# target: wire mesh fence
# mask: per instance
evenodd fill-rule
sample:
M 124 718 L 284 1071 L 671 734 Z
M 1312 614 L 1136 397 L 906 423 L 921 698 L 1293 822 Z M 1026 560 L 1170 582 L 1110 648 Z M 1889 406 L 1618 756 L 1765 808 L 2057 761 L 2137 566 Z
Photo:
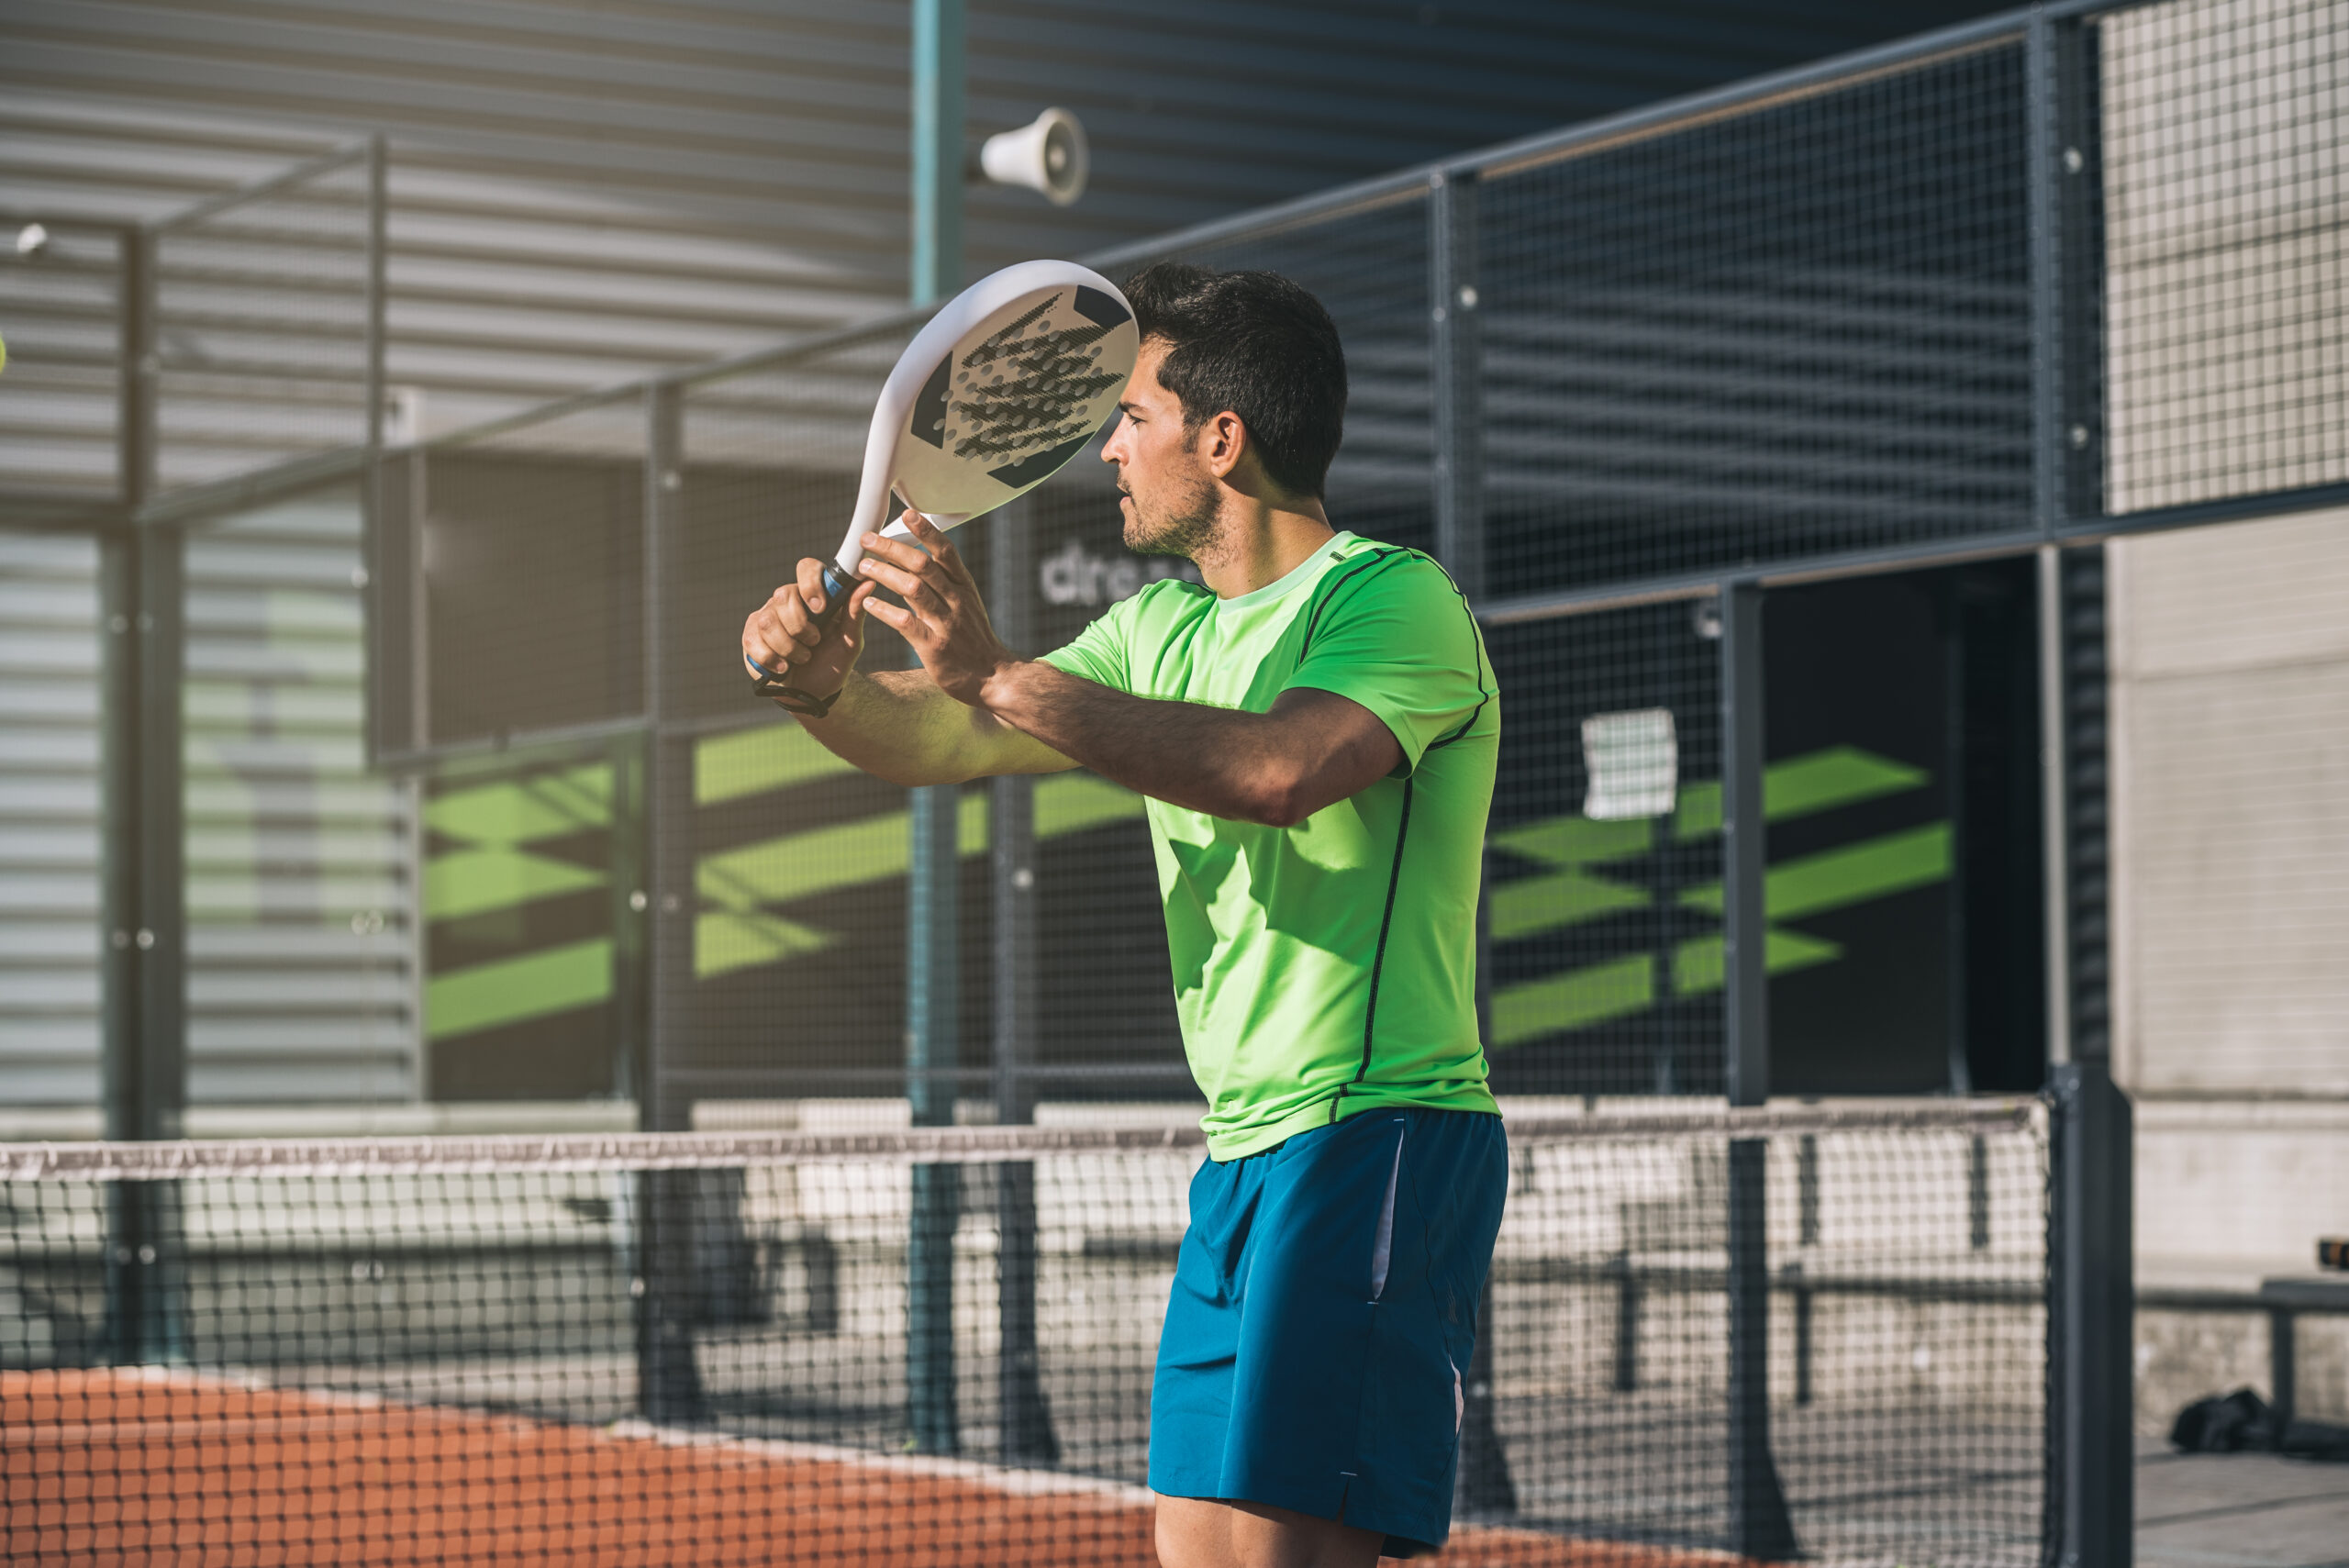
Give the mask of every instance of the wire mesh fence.
M 2341 78 L 2344 35 L 2340 7 L 2315 0 L 2172 0 L 2098 18 L 2099 165 L 2105 280 L 2106 464 L 2110 510 L 2119 515 L 2349 479 L 2349 439 L 2339 412 L 2349 381 L 2349 249 L 2344 249 Z
M 2030 343 L 2022 49 L 2002 40 L 1807 95 L 1480 178 L 1475 287 L 1482 317 L 1487 555 L 1509 565 L 1508 594 L 1580 588 L 2013 528 L 2028 508 Z
M 686 1134 L 633 1138 L 65 1147 L 18 1156 L 0 1178 L 1 1556 L 55 1563 L 232 1550 L 352 1560 L 636 1562 L 654 1548 L 703 1561 L 1149 1562 L 1148 1396 L 1198 1135 L 1172 1119 L 1158 1127 Z M 1448 1561 L 1497 1563 L 1695 1562 L 1729 1540 L 1725 1176 L 1732 1143 L 1766 1150 L 1776 1429 L 1790 1514 L 1804 1548 L 1826 1558 L 1942 1563 L 2038 1560 L 2046 1178 L 2043 1131 L 2025 1109 L 1987 1105 L 1528 1119 L 1511 1129 L 1511 1195 L 1461 1408 L 1459 1451 L 1429 1461 L 1456 1473 L 1463 1514 Z M 926 1355 L 908 1339 L 906 1259 L 915 1169 L 944 1170 L 960 1187 L 949 1343 Z M 167 1219 L 131 1293 L 106 1252 L 108 1203 L 127 1185 L 149 1188 Z M 136 1309 L 171 1367 L 115 1370 L 109 1342 Z M 923 1380 L 951 1418 L 928 1441 L 907 1417 Z M 1004 1224 L 1000 1191 L 1024 1183 L 1031 1231 Z

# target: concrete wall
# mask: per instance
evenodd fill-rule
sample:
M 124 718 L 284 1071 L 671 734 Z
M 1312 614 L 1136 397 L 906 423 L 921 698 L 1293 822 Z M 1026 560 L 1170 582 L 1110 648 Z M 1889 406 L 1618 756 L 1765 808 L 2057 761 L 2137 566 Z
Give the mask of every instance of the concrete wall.
M 2254 1289 L 2264 1277 L 2310 1272 L 2317 1236 L 2349 1234 L 2349 511 L 2331 511 L 2113 542 L 2110 547 L 2116 1071 L 2137 1100 L 2137 1257 L 2140 1284 Z M 2155 1436 L 2187 1400 L 2247 1385 L 2267 1391 L 2268 1324 L 2260 1315 L 2143 1312 L 2137 1324 L 2139 1429 Z M 2296 1399 L 2302 1415 L 2337 1419 L 2349 1413 L 2349 1318 L 2302 1321 Z
M 2311 1272 L 2316 1237 L 2349 1233 L 2349 512 L 2331 510 L 2116 541 L 2110 546 L 2115 1069 L 2138 1103 L 2137 1251 L 2140 1284 L 2254 1289 L 2265 1276 Z M 2100 21 L 2107 248 L 2107 505 L 2115 513 L 2336 483 L 2349 476 L 2349 203 L 2338 104 L 2349 44 L 2349 6 L 2337 0 L 2176 0 Z M 2260 1314 L 2141 1312 L 2136 1329 L 2140 1432 L 2155 1436 L 2187 1400 L 2247 1385 L 2267 1390 L 2267 1323 Z M 2303 1320 L 2297 1396 L 2301 1413 L 2339 1418 L 2349 1407 L 2349 1318 Z

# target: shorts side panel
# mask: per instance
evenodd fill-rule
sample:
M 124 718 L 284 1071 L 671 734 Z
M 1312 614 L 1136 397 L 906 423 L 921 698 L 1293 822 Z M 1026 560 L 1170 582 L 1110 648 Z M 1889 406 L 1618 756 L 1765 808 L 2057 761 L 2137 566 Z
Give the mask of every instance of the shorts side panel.
M 1208 1161 L 1195 1174 L 1189 1189 L 1189 1219 L 1179 1250 L 1152 1385 L 1148 1480 L 1152 1490 L 1173 1496 L 1213 1496 L 1220 1494 L 1222 1458 L 1235 1399 L 1234 1384 L 1241 1323 L 1242 1284 L 1247 1242 L 1254 1228 L 1264 1173 L 1263 1162 L 1245 1161 L 1222 1163 Z
M 1222 1495 L 1264 1501 L 1328 1518 L 1338 1518 L 1360 1473 L 1355 1446 L 1374 1350 L 1377 1309 L 1371 1296 L 1379 1232 L 1407 1123 L 1403 1117 L 1363 1116 L 1298 1136 L 1275 1151 L 1260 1240 L 1251 1260 L 1236 1379 L 1238 1404 L 1225 1454 Z
M 1414 1115 L 1397 1195 L 1391 1279 L 1378 1307 L 1378 1333 L 1356 1447 L 1363 1476 L 1349 1503 L 1348 1520 L 1381 1529 L 1396 1540 L 1438 1548 L 1448 1537 L 1466 1379 L 1475 1351 L 1479 1301 L 1507 1192 L 1507 1148 L 1497 1118 L 1441 1112 Z

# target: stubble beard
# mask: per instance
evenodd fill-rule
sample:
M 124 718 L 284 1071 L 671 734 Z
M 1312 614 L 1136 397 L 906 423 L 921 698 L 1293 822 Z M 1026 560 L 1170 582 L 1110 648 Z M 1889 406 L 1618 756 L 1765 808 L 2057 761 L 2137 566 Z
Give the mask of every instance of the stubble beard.
M 1203 555 L 1212 554 L 1219 532 L 1217 487 L 1203 476 L 1188 476 L 1164 506 L 1146 507 L 1142 500 L 1121 484 L 1119 488 L 1132 503 L 1132 510 L 1123 525 L 1122 540 L 1128 550 L 1138 555 L 1186 558 L 1204 566 Z

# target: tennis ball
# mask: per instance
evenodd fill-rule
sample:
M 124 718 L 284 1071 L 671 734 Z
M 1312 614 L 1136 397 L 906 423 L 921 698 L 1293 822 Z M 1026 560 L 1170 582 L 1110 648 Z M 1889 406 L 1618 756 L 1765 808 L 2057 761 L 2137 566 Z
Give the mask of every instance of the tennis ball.
M 4 338 L 0 338 L 0 370 L 5 370 L 6 360 L 6 350 Z

